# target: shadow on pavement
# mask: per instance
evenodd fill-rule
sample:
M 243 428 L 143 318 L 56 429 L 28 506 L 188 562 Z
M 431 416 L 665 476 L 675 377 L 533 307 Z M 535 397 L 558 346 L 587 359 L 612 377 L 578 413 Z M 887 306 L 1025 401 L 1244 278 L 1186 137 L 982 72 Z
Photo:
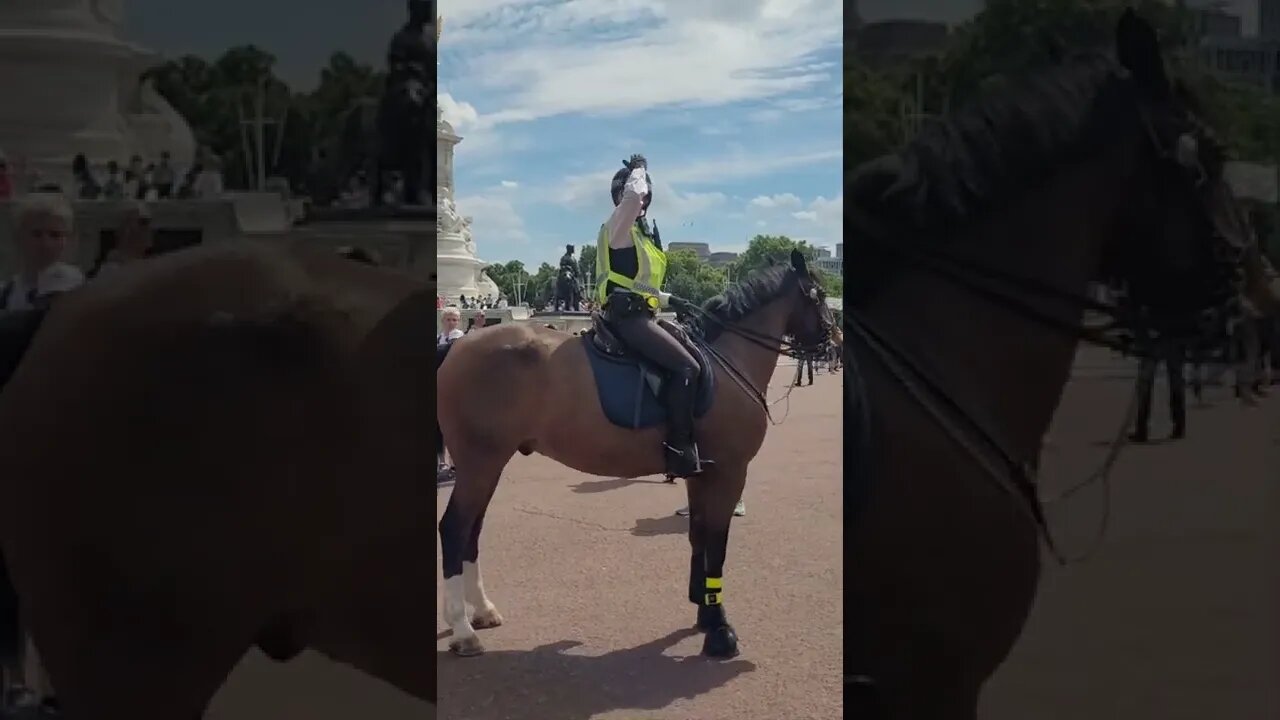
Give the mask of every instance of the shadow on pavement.
M 623 488 L 635 484 L 665 484 L 660 480 L 648 479 L 644 477 L 639 478 L 618 477 L 610 479 L 587 480 L 570 487 L 573 492 L 581 494 L 591 494 L 610 491 Z
M 745 660 L 717 661 L 697 656 L 680 658 L 667 655 L 662 651 L 699 632 L 689 627 L 643 645 L 598 656 L 571 655 L 565 652 L 582 643 L 562 641 L 523 651 L 493 651 L 475 658 L 456 658 L 446 651 L 437 653 L 441 717 L 481 720 L 588 720 L 601 714 L 618 710 L 659 710 L 679 700 L 699 696 L 724 685 L 744 673 L 756 670 L 755 664 Z
M 640 518 L 636 520 L 635 526 L 631 531 L 632 535 L 638 537 L 651 537 L 667 535 L 682 535 L 687 534 L 689 525 L 688 518 L 673 514 L 656 518 Z

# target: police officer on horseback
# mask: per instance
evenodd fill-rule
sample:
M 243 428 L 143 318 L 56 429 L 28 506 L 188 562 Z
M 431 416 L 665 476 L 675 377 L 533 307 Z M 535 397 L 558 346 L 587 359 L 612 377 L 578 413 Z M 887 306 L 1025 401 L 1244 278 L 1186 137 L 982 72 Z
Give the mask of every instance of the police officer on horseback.
M 667 371 L 668 375 L 665 391 L 668 430 L 664 447 L 667 475 L 674 477 L 690 477 L 702 471 L 703 460 L 693 437 L 698 363 L 680 342 L 656 322 L 658 308 L 683 304 L 680 300 L 661 290 L 667 267 L 667 259 L 656 227 L 646 217 L 652 198 L 652 186 L 645 157 L 634 154 L 612 178 L 611 195 L 615 208 L 611 216 L 600 228 L 597 240 L 597 276 L 596 299 L 601 305 L 604 317 L 616 334 L 633 351 Z

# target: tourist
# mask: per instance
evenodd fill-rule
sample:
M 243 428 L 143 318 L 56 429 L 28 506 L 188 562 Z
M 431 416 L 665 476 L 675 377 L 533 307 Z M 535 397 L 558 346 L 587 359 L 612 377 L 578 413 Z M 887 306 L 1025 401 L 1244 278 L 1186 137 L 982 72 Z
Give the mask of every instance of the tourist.
M 437 345 L 445 345 L 456 340 L 464 335 L 463 331 L 459 328 L 461 313 L 459 308 L 454 306 L 449 306 L 444 309 L 441 314 L 442 331 L 438 334 L 437 341 Z
M 467 332 L 471 332 L 475 330 L 484 328 L 486 325 L 486 315 L 482 309 L 476 312 L 473 316 Z
M 143 159 L 138 155 L 132 155 L 128 166 L 124 172 L 124 198 L 136 200 L 142 199 L 145 192 L 145 185 Z
M 814 365 L 813 357 L 807 357 L 803 356 L 798 359 L 796 369 L 795 377 L 793 381 L 792 387 L 803 387 L 802 380 L 803 371 L 807 368 L 808 372 L 808 385 L 813 385 Z
M 191 199 L 195 197 L 197 180 L 203 171 L 203 165 L 197 161 L 183 176 L 182 181 L 177 188 L 175 192 L 175 197 L 179 199 Z
M 151 251 L 154 241 L 150 211 L 145 204 L 140 203 L 126 213 L 117 231 L 115 246 L 107 252 L 101 253 L 95 266 L 89 273 L 91 278 L 114 272 L 126 264 L 146 257 Z
M 216 155 L 210 154 L 207 162 L 196 177 L 192 189 L 195 197 L 201 199 L 217 199 L 222 197 L 224 192 L 224 183 L 221 159 Z
M 77 153 L 72 163 L 72 172 L 75 184 L 74 193 L 76 198 L 83 200 L 91 200 L 98 199 L 102 193 L 102 188 L 92 171 L 85 155 Z
M 21 198 L 15 216 L 15 237 L 18 272 L 0 291 L 0 309 L 9 310 L 26 309 L 45 305 L 52 296 L 78 287 L 85 280 L 82 271 L 62 260 L 72 242 L 73 212 L 70 203 L 61 194 L 37 193 Z
M 155 190 L 158 197 L 162 199 L 167 199 L 171 197 L 174 191 L 175 173 L 171 164 L 171 157 L 169 151 L 162 151 L 160 160 L 151 174 L 151 183 Z
M 0 151 L 0 201 L 5 201 L 13 199 L 15 191 L 13 178 L 8 163 L 7 158 Z
M 119 200 L 123 199 L 125 190 L 124 181 L 121 175 L 121 169 L 117 161 L 111 159 L 107 166 L 107 177 L 102 189 L 102 197 L 107 200 Z
M 444 308 L 441 314 L 442 331 L 437 335 L 437 370 L 445 354 L 449 345 L 465 335 L 459 327 L 461 316 L 459 308 L 452 306 Z M 437 421 L 437 485 L 447 482 L 454 478 L 455 472 L 448 462 L 443 438 Z

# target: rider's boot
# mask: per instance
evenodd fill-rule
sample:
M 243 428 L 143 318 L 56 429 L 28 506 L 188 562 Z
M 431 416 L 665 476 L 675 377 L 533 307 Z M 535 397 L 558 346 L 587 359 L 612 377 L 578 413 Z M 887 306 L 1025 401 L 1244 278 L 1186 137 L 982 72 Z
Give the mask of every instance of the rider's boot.
M 694 421 L 695 385 L 692 379 L 678 376 L 672 378 L 667 387 L 666 396 L 668 432 L 664 448 L 667 475 L 671 477 L 691 477 L 702 472 L 705 461 L 700 458 L 697 446 L 693 439 Z

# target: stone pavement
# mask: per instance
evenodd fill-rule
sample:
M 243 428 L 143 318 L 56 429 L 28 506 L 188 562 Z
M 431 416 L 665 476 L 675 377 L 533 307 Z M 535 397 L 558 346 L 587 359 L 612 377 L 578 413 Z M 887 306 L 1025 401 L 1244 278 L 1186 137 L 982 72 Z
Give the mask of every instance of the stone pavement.
M 1126 448 L 1112 476 L 1109 527 L 1096 553 L 1089 560 L 1060 569 L 1048 559 L 1039 597 L 1023 637 L 984 694 L 981 717 L 990 720 L 1090 720 L 1117 718 L 1272 720 L 1280 716 L 1280 639 L 1279 544 L 1280 496 L 1277 492 L 1277 400 L 1253 408 L 1242 407 L 1226 388 L 1207 388 L 1204 408 L 1190 402 L 1187 440 Z M 1102 460 L 1132 391 L 1132 363 L 1092 349 L 1083 353 L 1058 414 L 1043 464 L 1046 497 L 1089 476 Z M 1067 551 L 1087 550 L 1106 507 L 1105 489 L 1097 485 L 1048 510 L 1051 522 Z M 1154 397 L 1152 438 L 1167 435 L 1166 389 L 1161 381 Z

